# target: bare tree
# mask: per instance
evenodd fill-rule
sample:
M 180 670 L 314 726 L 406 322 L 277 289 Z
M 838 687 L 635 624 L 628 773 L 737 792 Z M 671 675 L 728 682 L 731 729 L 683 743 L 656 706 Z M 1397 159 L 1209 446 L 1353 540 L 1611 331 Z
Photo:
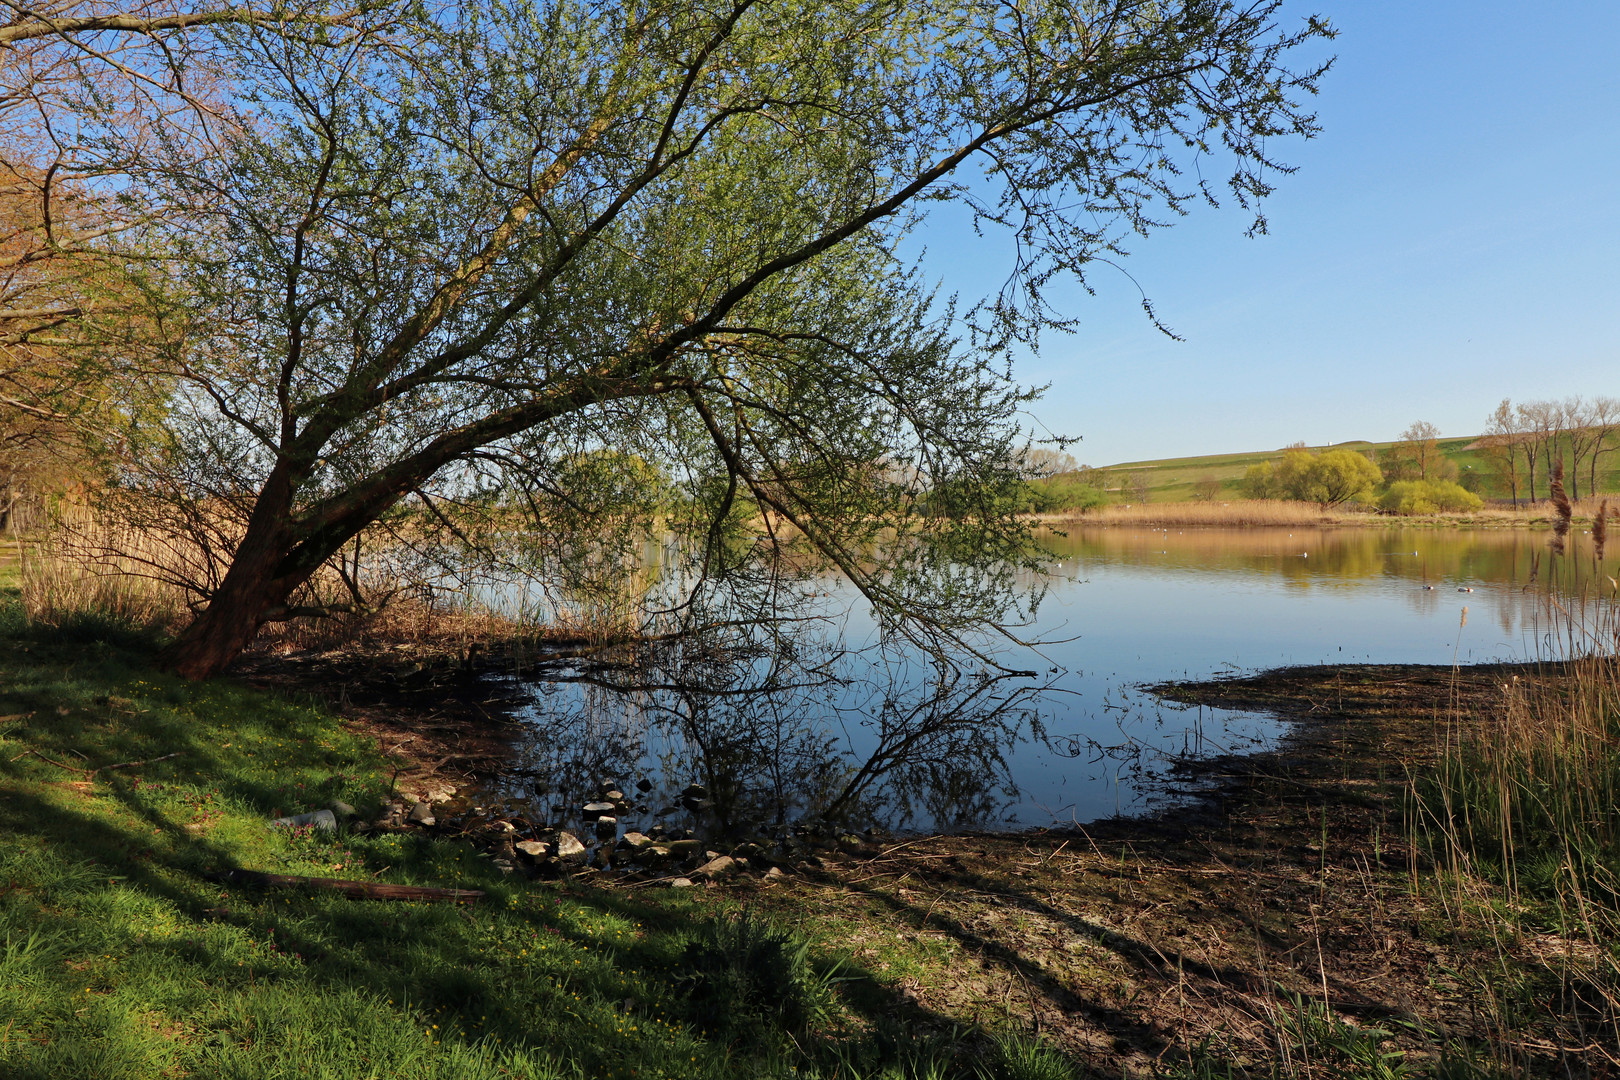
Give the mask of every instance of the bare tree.
M 81 323 L 118 318 L 129 310 L 130 291 L 115 279 L 134 271 L 150 280 L 161 276 L 167 260 L 160 229 L 194 216 L 209 193 L 179 181 L 225 147 L 243 116 L 234 104 L 231 50 L 219 34 L 231 28 L 289 28 L 327 32 L 328 45 L 339 47 L 346 33 L 378 33 L 397 17 L 393 1 L 354 8 L 312 0 L 255 7 L 231 2 L 168 0 L 46 0 L 40 3 L 0 0 L 0 198 L 11 200 L 13 212 L 0 222 L 0 375 L 18 365 L 6 347 L 40 340 L 58 349 L 78 343 Z
M 1589 403 L 1587 413 L 1587 423 L 1594 435 L 1589 461 L 1589 492 L 1594 495 L 1599 493 L 1599 462 L 1602 454 L 1612 452 L 1620 440 L 1620 398 L 1599 396 Z
M 1538 456 L 1544 468 L 1543 474 L 1550 480 L 1554 455 L 1561 422 L 1558 408 L 1554 403 L 1547 401 L 1532 401 L 1517 405 L 1520 429 L 1526 439 L 1530 500 L 1536 501 L 1536 477 Z
M 1487 458 L 1493 462 L 1500 477 L 1505 479 L 1515 508 L 1519 505 L 1519 475 L 1518 462 L 1521 455 L 1529 451 L 1522 434 L 1519 415 L 1514 411 L 1510 399 L 1504 398 L 1491 415 L 1482 442 Z

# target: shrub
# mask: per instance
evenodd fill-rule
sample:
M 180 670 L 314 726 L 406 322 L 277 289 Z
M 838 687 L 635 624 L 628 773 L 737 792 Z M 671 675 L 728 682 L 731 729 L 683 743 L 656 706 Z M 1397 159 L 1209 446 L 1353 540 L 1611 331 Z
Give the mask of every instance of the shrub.
M 1091 482 L 1081 472 L 1072 471 L 1026 482 L 1028 494 L 1028 510 L 1037 513 L 1056 513 L 1068 511 L 1086 512 L 1107 505 L 1107 499 L 1101 487 Z
M 1483 504 L 1480 498 L 1452 480 L 1408 480 L 1391 483 L 1380 499 L 1380 507 L 1386 511 L 1406 515 L 1446 512 L 1471 512 L 1480 509 Z
M 1251 467 L 1246 473 L 1242 483 L 1246 494 L 1256 499 L 1280 499 L 1313 502 L 1325 507 L 1369 499 L 1382 477 L 1377 467 L 1364 454 L 1342 449 L 1313 454 L 1302 450 L 1289 450 L 1279 462 L 1267 462 Z

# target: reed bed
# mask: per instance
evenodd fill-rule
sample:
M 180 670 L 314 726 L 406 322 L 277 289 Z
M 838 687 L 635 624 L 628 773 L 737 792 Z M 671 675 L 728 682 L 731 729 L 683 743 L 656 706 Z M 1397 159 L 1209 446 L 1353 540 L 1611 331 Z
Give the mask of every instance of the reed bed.
M 605 573 L 594 581 L 548 595 L 539 605 L 508 611 L 486 600 L 501 593 L 498 581 L 479 589 L 446 577 L 431 561 L 413 560 L 400 548 L 401 557 L 376 556 L 372 567 L 325 565 L 289 601 L 328 613 L 265 624 L 251 647 L 258 654 L 406 646 L 432 653 L 458 653 L 465 659 L 480 650 L 563 644 L 596 646 L 636 640 L 645 633 L 639 614 L 650 580 L 646 572 Z M 144 638 L 156 646 L 186 626 L 201 603 L 219 564 L 184 536 L 158 536 L 82 514 L 58 523 L 52 531 L 0 547 L 0 559 L 17 558 L 21 611 L 28 624 L 77 636 L 94 634 Z
M 1556 653 L 1533 674 L 1503 683 L 1500 707 L 1481 725 L 1444 724 L 1442 755 L 1433 772 L 1414 778 L 1409 789 L 1409 820 L 1416 845 L 1436 867 L 1435 892 L 1457 931 L 1488 933 L 1504 957 L 1532 955 L 1535 961 L 1528 985 L 1495 984 L 1481 988 L 1481 1007 L 1512 1031 L 1511 1015 L 1528 997 L 1559 1013 L 1571 1056 L 1595 1051 L 1620 1068 L 1620 740 L 1620 606 L 1610 598 L 1573 610 L 1549 600 L 1565 629 L 1561 638 L 1543 638 L 1543 648 Z M 1492 1050 L 1503 1068 L 1521 1068 L 1524 1048 L 1506 1038 Z
M 135 557 L 106 555 L 92 559 L 76 557 L 50 536 L 35 543 L 18 543 L 19 574 L 18 579 L 22 611 L 28 624 L 66 631 L 107 632 L 161 637 L 178 629 L 190 616 L 182 590 L 142 572 L 144 558 L 160 553 L 149 550 Z M 126 538 L 132 549 L 141 546 L 142 538 L 134 535 Z

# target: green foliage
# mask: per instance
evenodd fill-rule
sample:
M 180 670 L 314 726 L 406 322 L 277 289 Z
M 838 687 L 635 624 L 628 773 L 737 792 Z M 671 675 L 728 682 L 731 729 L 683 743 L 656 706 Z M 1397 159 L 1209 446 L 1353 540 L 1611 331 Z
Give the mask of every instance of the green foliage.
M 836 978 L 837 964 L 816 970 L 810 955 L 810 943 L 746 911 L 732 917 L 712 920 L 701 925 L 683 950 L 679 966 L 694 1017 L 708 1030 L 728 1029 L 744 1033 L 762 1021 L 766 1026 L 798 1035 L 828 1018 L 833 1002 L 832 991 Z
M 1390 1038 L 1390 1032 L 1381 1028 L 1359 1027 L 1348 1023 L 1322 1002 L 1295 996 L 1291 1007 L 1284 1012 L 1282 1026 L 1301 1065 L 1315 1065 L 1321 1074 L 1352 1080 L 1401 1080 L 1413 1074 L 1401 1050 L 1383 1050 L 1382 1044 Z
M 201 28 L 231 122 L 202 155 L 160 160 L 119 190 L 152 215 L 139 236 L 164 254 L 124 262 L 164 268 L 138 314 L 169 332 L 131 377 L 127 350 L 106 349 L 92 377 L 173 388 L 158 439 L 121 431 L 117 516 L 184 549 L 203 611 L 172 645 L 171 663 L 194 678 L 218 673 L 263 621 L 367 529 L 380 534 L 401 505 L 418 508 L 410 540 L 441 562 L 481 569 L 516 560 L 512 547 L 557 520 L 610 532 L 626 552 L 639 540 L 617 520 L 646 493 L 625 465 L 640 460 L 678 493 L 688 581 L 703 585 L 785 553 L 850 576 L 883 618 L 949 636 L 1003 622 L 1022 600 L 1016 570 L 1031 549 L 1018 512 L 1028 390 L 1011 377 L 1006 352 L 1061 321 L 1042 291 L 1201 200 L 1215 160 L 1240 204 L 1256 213 L 1284 164 L 1272 157 L 1285 138 L 1315 131 L 1306 103 L 1326 65 L 1287 66 L 1297 47 L 1334 32 L 1321 18 L 1278 19 L 1280 0 L 1177 8 L 1120 0 L 1014 9 L 984 0 L 948 5 L 852 2 L 637 6 L 549 1 L 385 6 L 344 13 L 345 45 L 274 22 Z M 1016 285 L 962 313 L 934 304 L 921 269 L 898 260 L 906 233 L 941 201 L 957 201 L 980 225 L 1017 229 Z M 717 552 L 730 512 L 747 503 L 792 526 Z M 105 131 L 126 114 L 84 93 L 82 123 Z M 944 551 L 977 564 L 939 591 Z M 571 554 L 543 549 L 526 562 L 545 571 Z M 958 181 L 981 164 L 984 183 Z
M 997 1039 L 989 1059 L 977 1068 L 979 1080 L 1077 1080 L 1081 1074 L 1075 1063 L 1060 1051 L 1036 1037 L 1012 1034 Z
M 1039 513 L 1086 512 L 1107 505 L 1108 499 L 1101 486 L 1101 474 L 1096 470 L 1062 472 L 1052 476 L 1025 482 L 1028 512 Z
M 1400 480 L 1391 484 L 1378 500 L 1382 510 L 1404 515 L 1471 512 L 1481 509 L 1483 502 L 1480 497 L 1451 480 Z
M 1313 453 L 1303 450 L 1291 450 L 1279 461 L 1262 463 L 1248 468 L 1242 483 L 1245 491 L 1251 498 L 1279 499 L 1312 502 L 1325 507 L 1369 500 L 1383 475 L 1365 455 L 1349 450 L 1340 449 Z

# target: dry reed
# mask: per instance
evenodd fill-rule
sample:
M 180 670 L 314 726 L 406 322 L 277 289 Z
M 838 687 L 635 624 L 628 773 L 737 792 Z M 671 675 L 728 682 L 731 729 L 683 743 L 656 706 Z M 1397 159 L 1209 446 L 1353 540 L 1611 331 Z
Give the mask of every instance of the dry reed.
M 23 614 L 30 624 L 62 629 L 95 623 L 137 632 L 168 633 L 180 627 L 189 616 L 182 591 L 141 571 L 143 559 L 106 555 L 91 559 L 75 557 L 49 535 L 37 543 L 18 543 L 20 562 L 19 585 Z M 140 537 L 125 537 L 131 548 L 139 545 Z
M 1620 955 L 1610 946 L 1620 938 L 1620 605 L 1605 599 L 1572 610 L 1549 598 L 1549 614 L 1557 614 L 1565 630 L 1560 638 L 1543 640 L 1559 653 L 1532 676 L 1504 683 L 1499 708 L 1479 727 L 1447 722 L 1441 760 L 1434 773 L 1414 780 L 1410 793 L 1414 838 L 1430 855 L 1449 888 L 1436 892 L 1454 926 L 1489 931 L 1505 959 L 1523 933 L 1553 927 L 1557 947 L 1539 949 L 1532 957 L 1540 990 L 1562 1004 L 1557 1021 L 1572 1044 L 1616 1048 L 1606 1059 L 1620 1067 Z M 1501 1064 L 1515 1069 L 1525 1065 L 1518 1048 L 1505 1044 L 1494 1048 Z M 1480 1002 L 1488 1010 L 1512 1007 L 1487 995 Z

